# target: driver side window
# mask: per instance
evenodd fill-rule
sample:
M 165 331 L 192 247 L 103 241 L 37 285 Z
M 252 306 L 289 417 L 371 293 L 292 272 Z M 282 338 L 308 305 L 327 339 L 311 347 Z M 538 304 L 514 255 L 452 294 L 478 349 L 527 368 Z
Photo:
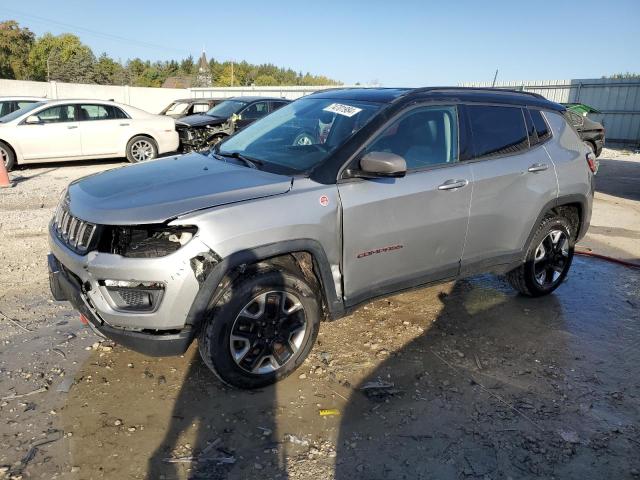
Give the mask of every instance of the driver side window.
M 268 106 L 267 102 L 258 102 L 251 105 L 244 109 L 241 113 L 243 119 L 256 119 L 260 118 L 268 113 Z
M 367 147 L 366 152 L 389 152 L 403 157 L 407 165 L 407 170 L 416 170 L 440 164 L 453 163 L 458 161 L 458 131 L 457 110 L 455 106 L 435 106 L 431 107 L 419 107 L 404 114 L 383 131 L 381 135 Z

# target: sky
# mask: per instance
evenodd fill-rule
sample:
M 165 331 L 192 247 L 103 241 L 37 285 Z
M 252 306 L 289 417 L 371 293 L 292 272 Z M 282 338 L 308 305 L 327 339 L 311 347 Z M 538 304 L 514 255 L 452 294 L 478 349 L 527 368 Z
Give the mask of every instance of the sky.
M 98 55 L 103 52 L 123 61 L 136 57 L 153 60 L 167 60 L 199 55 L 204 47 L 208 56 L 221 60 L 246 60 L 252 63 L 271 63 L 300 71 L 326 75 L 347 84 L 376 82 L 384 86 L 411 86 L 454 85 L 466 81 L 491 81 L 498 68 L 498 81 L 591 78 L 622 72 L 640 72 L 640 0 L 540 0 L 525 2 L 494 0 L 460 1 L 398 0 L 338 1 L 248 0 L 210 1 L 120 0 L 22 0 L 0 0 L 0 19 L 14 19 L 37 34 L 73 32 Z

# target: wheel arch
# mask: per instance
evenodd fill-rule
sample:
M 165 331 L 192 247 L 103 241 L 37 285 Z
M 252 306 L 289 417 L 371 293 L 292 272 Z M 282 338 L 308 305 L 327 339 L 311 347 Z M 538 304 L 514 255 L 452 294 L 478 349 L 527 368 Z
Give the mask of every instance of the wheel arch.
M 324 249 L 318 241 L 311 239 L 296 239 L 264 245 L 236 252 L 219 261 L 200 283 L 200 287 L 192 304 L 185 323 L 191 326 L 195 336 L 203 321 L 215 303 L 216 298 L 224 286 L 248 271 L 266 266 L 277 266 L 296 269 L 307 279 L 311 282 L 315 282 L 320 293 L 320 300 L 328 318 L 333 319 L 338 318 L 344 314 L 344 306 L 336 291 L 331 268 Z
M 136 134 L 129 136 L 129 137 L 126 143 L 125 149 L 129 150 L 128 149 L 129 145 L 134 138 L 139 137 L 144 137 L 148 138 L 154 142 L 156 146 L 157 149 L 158 147 L 158 142 L 156 138 L 152 135 L 148 133 L 136 133 Z
M 550 201 L 542 208 L 540 213 L 533 224 L 524 246 L 523 252 L 526 252 L 539 225 L 546 216 L 563 212 L 572 211 L 577 213 L 568 213 L 572 222 L 575 227 L 575 240 L 577 241 L 585 235 L 589 225 L 587 216 L 589 213 L 589 203 L 586 196 L 579 194 L 562 196 Z

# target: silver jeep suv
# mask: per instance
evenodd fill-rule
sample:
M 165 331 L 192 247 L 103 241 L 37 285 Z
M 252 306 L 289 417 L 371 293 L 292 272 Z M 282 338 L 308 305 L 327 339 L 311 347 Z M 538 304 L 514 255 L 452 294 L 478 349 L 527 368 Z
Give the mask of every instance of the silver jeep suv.
M 340 89 L 317 92 L 285 106 L 217 145 L 211 152 L 155 160 L 94 175 L 72 183 L 62 197 L 50 227 L 49 269 L 52 293 L 57 300 L 69 300 L 96 330 L 125 346 L 152 355 L 182 354 L 197 336 L 202 360 L 226 383 L 245 388 L 261 387 L 289 374 L 301 364 L 313 346 L 321 320 L 342 317 L 364 302 L 400 291 L 486 271 L 505 273 L 511 284 L 524 295 L 539 296 L 550 293 L 562 282 L 571 266 L 574 244 L 586 233 L 591 215 L 595 158 L 563 116 L 564 107 L 533 94 L 499 90 L 454 88 L 424 88 L 416 89 Z

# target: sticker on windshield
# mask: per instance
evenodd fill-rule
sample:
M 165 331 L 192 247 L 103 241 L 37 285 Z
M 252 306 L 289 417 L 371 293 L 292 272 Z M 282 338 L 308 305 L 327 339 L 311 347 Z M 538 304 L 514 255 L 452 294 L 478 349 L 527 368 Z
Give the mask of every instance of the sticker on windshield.
M 322 110 L 338 114 L 349 117 L 351 117 L 362 111 L 362 109 L 348 105 L 336 103 L 333 103 Z

